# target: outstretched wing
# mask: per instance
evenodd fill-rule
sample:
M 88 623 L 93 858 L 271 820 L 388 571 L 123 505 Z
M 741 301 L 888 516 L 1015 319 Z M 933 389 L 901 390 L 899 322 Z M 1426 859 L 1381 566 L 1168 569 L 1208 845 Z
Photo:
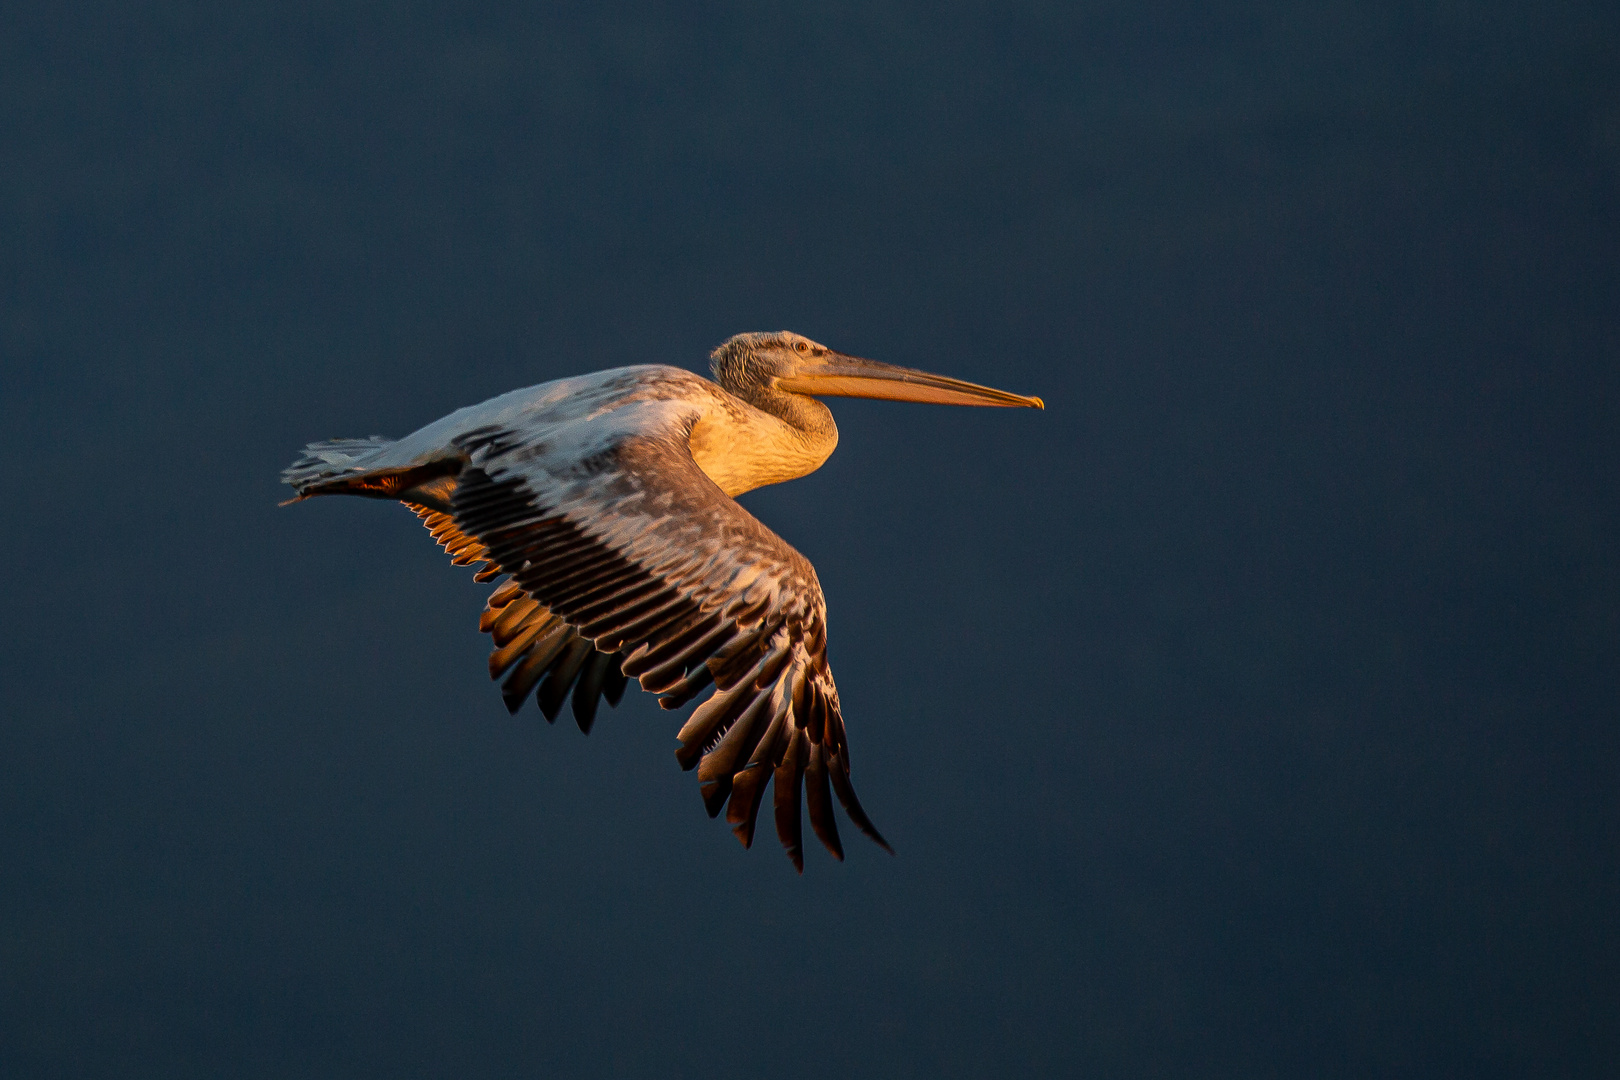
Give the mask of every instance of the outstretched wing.
M 693 461 L 688 440 L 693 416 L 673 402 L 643 402 L 593 417 L 588 444 L 552 428 L 493 425 L 467 432 L 455 441 L 465 460 L 450 498 L 452 524 L 463 538 L 475 541 L 526 597 L 511 603 L 531 603 L 560 619 L 601 654 L 622 657 L 622 671 L 674 709 L 714 684 L 715 691 L 680 728 L 677 758 L 684 769 L 696 767 L 706 808 L 715 817 L 723 806 L 742 844 L 751 845 L 765 788 L 774 777 L 776 830 L 790 857 L 802 871 L 800 788 L 817 838 L 839 859 L 843 853 L 831 807 L 834 792 L 852 821 L 878 844 L 888 847 L 859 804 L 849 780 L 849 754 L 836 690 L 825 656 L 825 602 L 811 564 L 726 495 Z
M 556 719 L 565 701 L 571 697 L 574 719 L 583 732 L 590 732 L 600 700 L 605 697 L 611 707 L 618 705 L 628 681 L 621 668 L 622 656 L 604 654 L 576 633 L 564 621 L 524 594 L 516 582 L 506 581 L 493 592 L 480 619 L 480 630 L 490 634 L 495 645 L 488 662 L 492 680 L 507 674 L 501 693 L 508 711 L 515 714 L 538 685 L 537 704 L 549 722 Z M 450 515 L 419 504 L 407 502 L 456 565 L 480 566 L 473 579 L 487 582 L 503 574 L 481 542 L 462 533 Z

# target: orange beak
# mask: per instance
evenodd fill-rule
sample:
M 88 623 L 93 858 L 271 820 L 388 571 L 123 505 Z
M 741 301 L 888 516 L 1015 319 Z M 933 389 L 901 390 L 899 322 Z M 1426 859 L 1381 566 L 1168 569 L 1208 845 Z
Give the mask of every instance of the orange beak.
M 775 377 L 776 386 L 786 391 L 814 396 L 837 396 L 969 406 L 1045 408 L 1040 397 L 1019 395 L 944 376 L 837 353 L 830 353 L 815 366 L 789 375 Z

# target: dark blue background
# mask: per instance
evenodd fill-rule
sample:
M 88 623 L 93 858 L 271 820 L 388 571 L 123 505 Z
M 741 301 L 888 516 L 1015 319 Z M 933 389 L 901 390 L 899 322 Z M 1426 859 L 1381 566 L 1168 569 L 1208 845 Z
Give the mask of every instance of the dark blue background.
M 1119 4 L 313 4 L 9 5 L 0 15 L 0 442 L 7 468 L 0 573 L 0 1070 L 8 1076 L 1602 1076 L 1620 1059 L 1620 483 L 1620 18 L 1612 4 Z M 1047 413 L 835 402 L 843 445 L 820 473 L 745 501 L 819 567 L 860 790 L 898 857 L 857 842 L 842 867 L 813 851 L 801 879 L 770 840 L 743 853 L 674 765 L 672 720 L 636 694 L 590 736 L 501 709 L 474 625 L 483 595 L 403 511 L 355 499 L 278 509 L 277 471 L 312 437 L 404 433 L 460 405 L 540 380 L 638 361 L 704 367 L 707 350 L 734 331 L 781 327 L 856 353 L 1045 396 Z

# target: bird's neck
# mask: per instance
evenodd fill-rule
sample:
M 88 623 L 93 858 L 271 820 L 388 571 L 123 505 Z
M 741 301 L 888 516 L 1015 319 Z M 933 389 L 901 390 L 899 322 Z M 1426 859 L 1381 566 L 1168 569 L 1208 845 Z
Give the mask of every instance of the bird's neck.
M 829 409 L 815 398 L 757 387 L 728 397 L 707 410 L 692 430 L 690 444 L 695 461 L 727 494 L 733 496 L 760 487 L 804 476 L 820 467 L 835 449 L 839 435 Z

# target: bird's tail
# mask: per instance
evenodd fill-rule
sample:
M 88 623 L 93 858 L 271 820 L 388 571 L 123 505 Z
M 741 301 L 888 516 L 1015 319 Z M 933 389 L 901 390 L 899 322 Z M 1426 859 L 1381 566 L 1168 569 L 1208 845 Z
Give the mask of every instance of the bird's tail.
M 315 494 L 325 485 L 341 481 L 346 477 L 366 472 L 366 464 L 396 440 L 375 436 L 368 439 L 334 439 L 308 444 L 299 458 L 281 473 L 281 480 L 299 492 L 290 502 L 296 502 Z

